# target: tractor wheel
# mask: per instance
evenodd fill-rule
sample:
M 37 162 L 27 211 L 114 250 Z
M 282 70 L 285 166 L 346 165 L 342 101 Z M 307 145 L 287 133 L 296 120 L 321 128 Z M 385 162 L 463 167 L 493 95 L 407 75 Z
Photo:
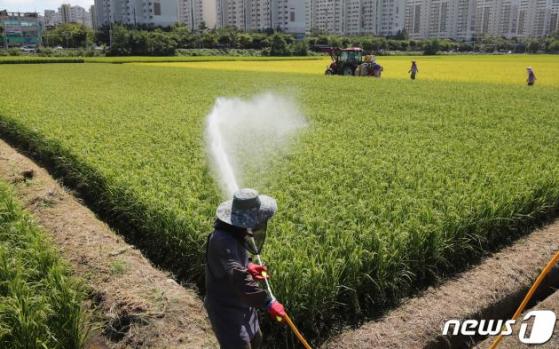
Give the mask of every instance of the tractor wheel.
M 325 73 L 325 75 L 334 75 L 334 73 L 331 69 L 327 69 Z
M 343 69 L 343 75 L 346 76 L 354 75 L 354 72 L 352 68 L 348 66 Z

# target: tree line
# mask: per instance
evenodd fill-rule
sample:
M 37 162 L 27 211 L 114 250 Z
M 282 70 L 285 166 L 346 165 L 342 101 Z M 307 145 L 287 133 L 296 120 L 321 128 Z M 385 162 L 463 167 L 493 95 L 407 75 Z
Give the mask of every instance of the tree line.
M 48 47 L 85 48 L 97 45 L 106 47 L 106 55 L 123 56 L 135 55 L 142 56 L 175 56 L 178 50 L 206 49 L 233 50 L 255 50 L 261 55 L 276 56 L 304 56 L 327 47 L 362 47 L 365 51 L 377 54 L 382 54 L 390 51 L 409 52 L 422 52 L 426 54 L 436 54 L 440 52 L 476 52 L 489 53 L 496 52 L 532 53 L 543 52 L 552 53 L 559 52 L 559 32 L 545 38 L 531 39 L 507 39 L 500 37 L 482 36 L 470 42 L 457 41 L 445 39 L 423 40 L 410 40 L 404 31 L 393 37 L 377 37 L 369 35 L 351 36 L 330 35 L 321 33 L 314 33 L 298 41 L 293 35 L 271 30 L 260 32 L 242 32 L 234 28 L 210 29 L 204 27 L 192 32 L 184 25 L 179 24 L 166 28 L 152 28 L 145 26 L 129 26 L 117 24 L 101 28 L 95 32 L 85 26 L 77 24 L 62 24 L 43 32 L 43 45 Z

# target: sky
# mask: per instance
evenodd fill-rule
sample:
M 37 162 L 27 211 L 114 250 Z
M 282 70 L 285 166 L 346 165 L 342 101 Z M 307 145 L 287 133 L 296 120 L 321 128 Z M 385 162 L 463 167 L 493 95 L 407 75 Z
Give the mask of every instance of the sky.
M 36 11 L 42 14 L 45 9 L 57 10 L 59 6 L 63 3 L 69 3 L 72 5 L 77 5 L 82 7 L 89 11 L 89 7 L 94 4 L 94 0 L 0 0 L 0 10 L 6 9 L 11 12 L 15 12 L 19 11 L 23 12 Z

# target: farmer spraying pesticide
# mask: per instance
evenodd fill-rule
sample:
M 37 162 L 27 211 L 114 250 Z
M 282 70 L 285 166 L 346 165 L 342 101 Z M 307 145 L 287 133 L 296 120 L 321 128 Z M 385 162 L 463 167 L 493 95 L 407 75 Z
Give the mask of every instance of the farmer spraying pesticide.
M 235 193 L 232 200 L 222 203 L 218 208 L 214 232 L 208 237 L 207 250 L 205 305 L 214 331 L 222 349 L 260 348 L 262 337 L 258 320 L 257 309 L 265 309 L 275 320 L 282 322 L 286 316 L 283 305 L 276 300 L 264 289 L 258 286 L 257 281 L 263 281 L 268 277 L 264 266 L 250 262 L 248 254 L 258 255 L 264 243 L 268 220 L 276 213 L 277 205 L 273 198 L 259 194 L 253 189 L 241 189 Z
M 532 86 L 535 84 L 536 78 L 535 73 L 532 67 L 528 67 L 527 70 L 528 77 L 527 80 L 528 86 Z
M 408 72 L 410 75 L 411 80 L 415 80 L 416 79 L 416 75 L 419 71 L 417 66 L 416 61 L 412 61 L 412 64 L 410 70 Z
M 258 309 L 268 312 L 275 323 L 287 324 L 306 349 L 311 348 L 273 294 L 266 268 L 261 261 L 260 255 L 265 239 L 268 222 L 276 212 L 277 205 L 275 200 L 252 189 L 239 189 L 238 179 L 243 170 L 264 168 L 267 159 L 282 152 L 288 144 L 288 137 L 298 130 L 306 126 L 306 122 L 290 99 L 268 93 L 247 100 L 219 98 L 207 120 L 207 147 L 227 199 L 232 196 L 232 200 L 224 202 L 217 209 L 214 230 L 208 237 L 206 251 L 206 296 L 204 302 L 211 324 L 222 349 L 252 349 L 261 347 L 262 337 L 257 313 Z M 245 142 L 250 134 L 250 143 Z M 250 259 L 249 255 L 255 257 L 254 262 Z

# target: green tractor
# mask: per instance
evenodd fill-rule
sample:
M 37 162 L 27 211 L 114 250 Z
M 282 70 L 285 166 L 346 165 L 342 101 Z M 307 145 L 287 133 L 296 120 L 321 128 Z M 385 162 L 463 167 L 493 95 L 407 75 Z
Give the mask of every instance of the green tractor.
M 332 59 L 332 62 L 325 72 L 326 75 L 355 75 L 356 68 L 363 63 L 363 50 L 360 48 L 348 48 L 344 49 L 334 48 L 330 50 L 330 55 Z

